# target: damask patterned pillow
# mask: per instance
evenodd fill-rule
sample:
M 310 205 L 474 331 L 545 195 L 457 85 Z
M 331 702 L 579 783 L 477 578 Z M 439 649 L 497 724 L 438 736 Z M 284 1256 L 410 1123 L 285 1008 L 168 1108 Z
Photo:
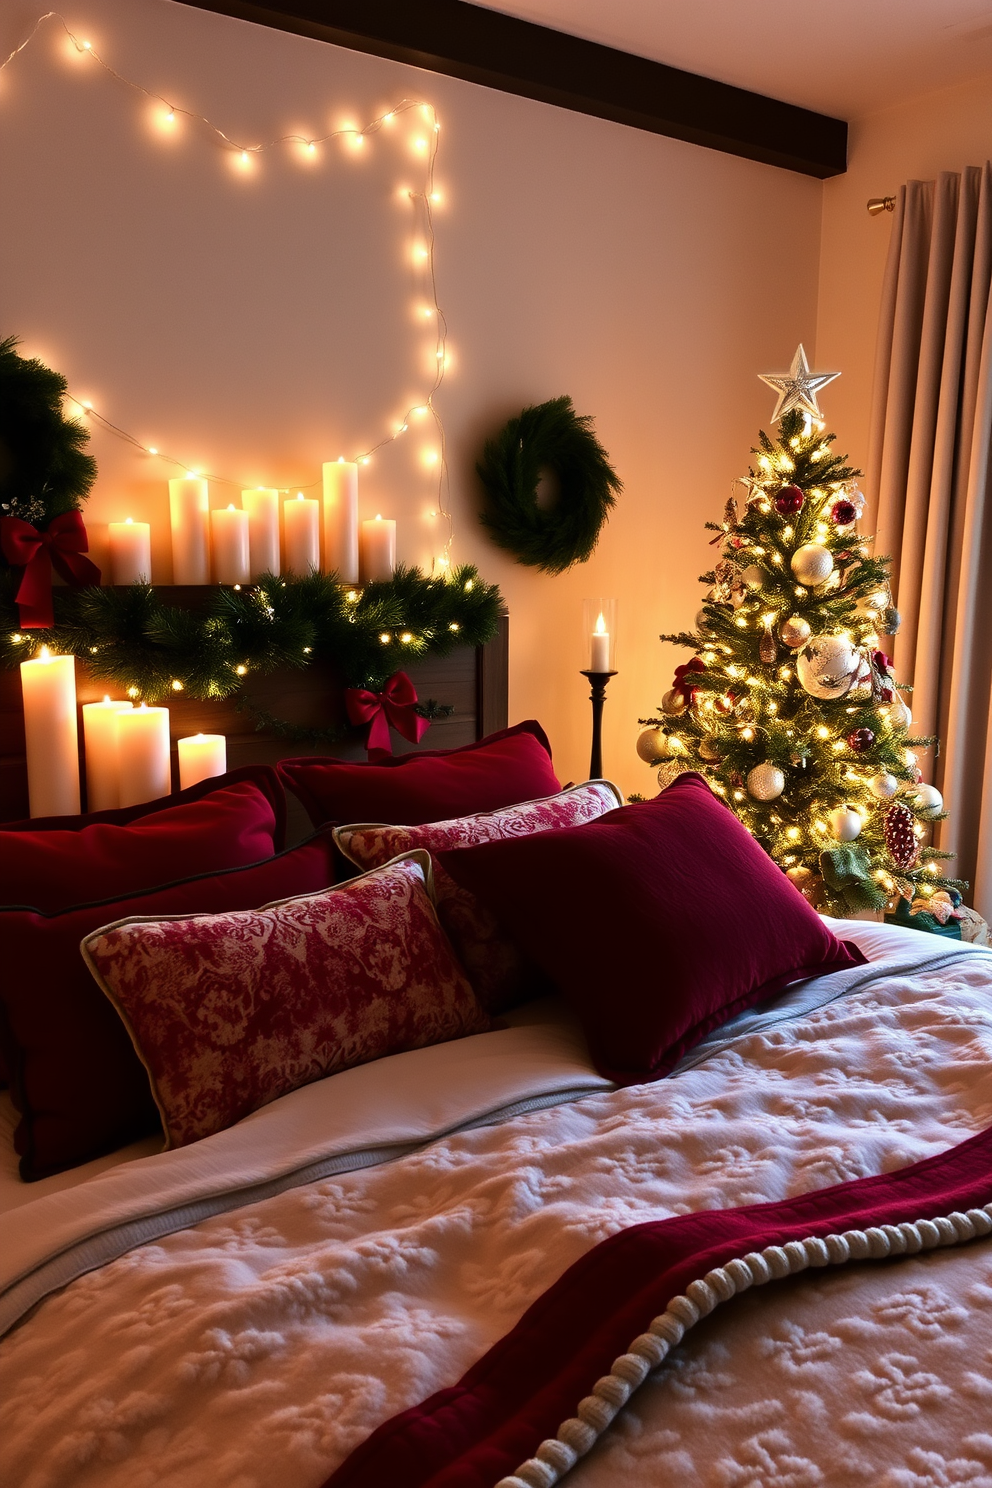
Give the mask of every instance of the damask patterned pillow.
M 335 888 L 267 905 L 260 910 L 154 920 L 129 917 L 86 936 L 80 949 L 98 982 L 118 1010 L 149 1073 L 169 1147 L 178 1147 L 223 1129 L 285 1093 L 330 1074 L 387 1055 L 485 1031 L 490 1026 L 438 924 L 429 889 L 431 870 L 428 853 L 413 853 Z
M 364 870 L 376 867 L 401 853 L 422 847 L 433 853 L 588 823 L 623 804 L 623 794 L 609 781 L 591 781 L 552 796 L 490 812 L 418 826 L 358 824 L 335 828 L 334 839 L 344 856 Z M 438 916 L 483 1006 L 493 1013 L 502 1011 L 545 989 L 545 981 L 532 962 L 528 961 L 494 916 L 473 893 L 461 886 L 434 860 L 434 885 Z

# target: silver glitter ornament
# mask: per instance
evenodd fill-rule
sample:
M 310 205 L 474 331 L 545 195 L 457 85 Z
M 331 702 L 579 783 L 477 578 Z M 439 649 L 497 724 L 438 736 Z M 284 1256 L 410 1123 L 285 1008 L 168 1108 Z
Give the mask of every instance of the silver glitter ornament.
M 759 801 L 766 802 L 773 800 L 782 794 L 785 786 L 785 777 L 783 771 L 773 764 L 766 762 L 753 768 L 746 777 L 746 786 L 750 795 Z
M 821 544 L 811 543 L 802 546 L 793 554 L 789 564 L 798 582 L 808 587 L 816 587 L 826 581 L 835 569 L 832 556 L 828 549 Z
M 838 840 L 843 842 L 852 841 L 859 836 L 863 826 L 863 821 L 860 814 L 848 806 L 839 806 L 829 813 L 828 820 L 832 834 Z
M 850 641 L 838 635 L 821 635 L 811 639 L 797 656 L 796 669 L 800 684 L 809 695 L 823 701 L 835 700 L 845 696 L 855 684 L 861 672 L 862 655 Z

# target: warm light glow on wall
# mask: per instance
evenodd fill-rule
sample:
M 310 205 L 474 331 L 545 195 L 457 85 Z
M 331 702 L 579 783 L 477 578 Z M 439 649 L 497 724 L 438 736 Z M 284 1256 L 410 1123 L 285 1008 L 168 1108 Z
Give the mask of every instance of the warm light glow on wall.
M 323 147 L 337 138 L 346 157 L 361 159 L 379 131 L 393 132 L 406 115 L 414 127 L 398 140 L 424 167 L 424 178 L 418 190 L 405 181 L 396 189 L 397 200 L 414 214 L 407 253 L 419 280 L 410 314 L 425 329 L 433 325 L 429 350 L 425 348 L 425 374 L 430 386 L 375 445 L 349 458 L 367 466 L 373 455 L 406 433 L 411 416 L 431 414 L 440 440 L 440 452 L 424 463 L 437 470 L 437 509 L 447 524 L 447 537 L 439 563 L 446 568 L 452 538 L 451 519 L 444 502 L 445 470 L 445 434 L 434 401 L 449 366 L 446 320 L 438 302 L 435 270 L 433 208 L 441 199 L 434 180 L 440 124 L 432 104 L 406 98 L 386 109 L 362 127 L 352 116 L 342 120 L 326 134 L 293 131 L 264 142 L 234 138 L 210 120 L 113 69 L 89 37 L 77 37 L 60 14 L 51 10 L 39 18 L 26 38 L 0 64 L 1 74 L 32 42 L 47 22 L 61 28 L 63 53 L 77 65 L 95 67 L 125 90 L 138 95 L 144 102 L 145 117 L 157 138 L 175 143 L 200 138 L 219 150 L 232 173 L 247 182 L 257 175 L 267 154 L 284 150 L 312 167 L 329 163 Z M 186 471 L 190 462 L 136 438 L 96 409 L 92 399 L 66 394 L 83 421 L 89 420 L 144 454 Z M 207 479 L 241 488 L 245 479 L 209 473 Z M 290 486 L 308 488 L 321 481 L 291 481 Z M 261 476 L 255 484 L 274 485 Z

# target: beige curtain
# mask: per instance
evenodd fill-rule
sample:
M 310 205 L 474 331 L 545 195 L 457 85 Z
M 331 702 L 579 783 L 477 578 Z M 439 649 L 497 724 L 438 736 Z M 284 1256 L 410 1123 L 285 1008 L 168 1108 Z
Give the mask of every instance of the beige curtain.
M 899 193 L 883 293 L 873 400 L 869 479 L 878 503 L 876 552 L 893 555 L 893 588 L 904 623 L 893 645 L 897 676 L 913 685 L 914 731 L 940 736 L 942 750 L 926 774 L 943 793 L 950 818 L 938 828 L 938 846 L 958 854 L 948 871 L 971 881 L 970 902 L 992 922 L 992 490 L 989 485 L 992 436 L 992 165 L 988 163 L 927 182 L 909 182 Z

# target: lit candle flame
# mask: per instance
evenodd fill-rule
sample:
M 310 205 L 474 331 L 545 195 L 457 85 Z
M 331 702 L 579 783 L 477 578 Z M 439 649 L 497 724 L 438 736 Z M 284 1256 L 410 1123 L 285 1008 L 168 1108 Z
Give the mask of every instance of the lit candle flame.
M 599 615 L 595 625 L 595 634 L 600 635 L 606 634 L 606 625 L 602 611 Z

